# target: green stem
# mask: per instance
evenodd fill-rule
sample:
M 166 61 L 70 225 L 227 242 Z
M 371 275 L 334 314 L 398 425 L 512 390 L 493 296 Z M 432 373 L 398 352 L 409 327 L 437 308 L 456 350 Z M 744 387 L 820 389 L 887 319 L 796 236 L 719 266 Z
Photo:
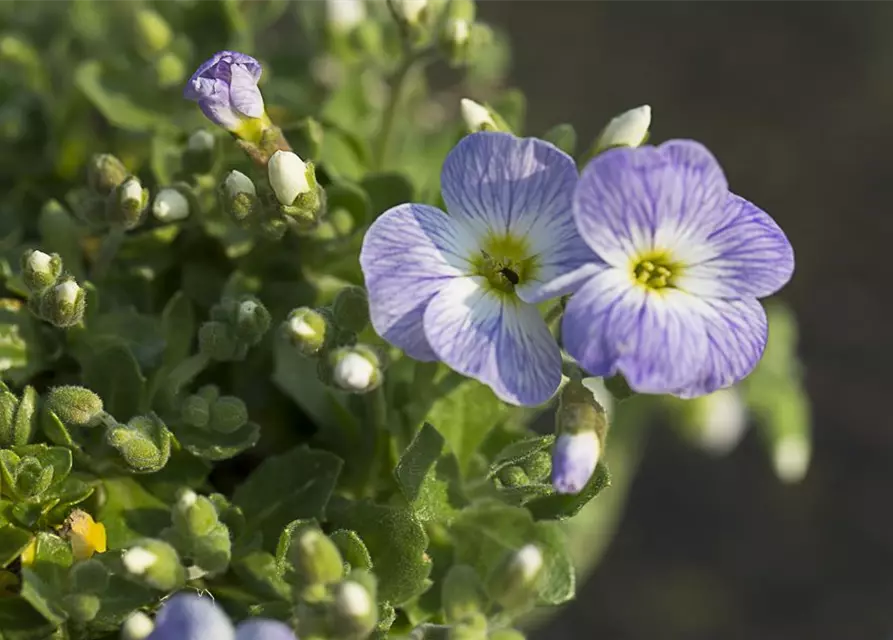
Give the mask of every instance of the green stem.
M 406 81 L 412 69 L 420 57 L 416 55 L 405 55 L 403 61 L 392 79 L 390 95 L 382 117 L 382 122 L 373 159 L 373 165 L 376 170 L 381 170 L 386 159 L 398 108 Z
M 367 422 L 364 426 L 365 445 L 370 453 L 370 460 L 366 485 L 361 492 L 367 496 L 374 496 L 377 477 L 388 453 L 387 440 L 388 426 L 387 404 L 383 384 L 377 388 L 364 395 Z
M 90 280 L 94 282 L 99 282 L 104 276 L 117 253 L 125 237 L 126 233 L 125 229 L 113 228 L 109 232 L 105 237 L 102 242 L 97 259 L 92 268 Z

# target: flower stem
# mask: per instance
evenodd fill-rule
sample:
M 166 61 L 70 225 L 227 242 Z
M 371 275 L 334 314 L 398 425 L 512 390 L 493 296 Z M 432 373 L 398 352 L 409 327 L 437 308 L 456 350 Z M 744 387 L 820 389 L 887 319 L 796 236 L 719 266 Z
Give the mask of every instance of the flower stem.
M 118 251 L 125 237 L 126 233 L 125 229 L 113 228 L 109 232 L 105 237 L 102 242 L 96 262 L 93 265 L 90 277 L 91 281 L 96 282 L 100 281 L 104 276 Z
M 400 100 L 402 95 L 404 86 L 411 70 L 420 57 L 408 54 L 404 59 L 391 81 L 391 89 L 389 98 L 383 114 L 381 127 L 377 141 L 376 149 L 373 158 L 373 165 L 376 170 L 381 170 L 387 157 L 388 148 L 392 137 L 392 133 Z
M 370 454 L 370 459 L 366 484 L 361 492 L 367 496 L 374 496 L 377 477 L 388 453 L 386 436 L 388 429 L 387 404 L 383 384 L 363 396 L 365 402 L 367 423 L 364 427 L 365 445 Z

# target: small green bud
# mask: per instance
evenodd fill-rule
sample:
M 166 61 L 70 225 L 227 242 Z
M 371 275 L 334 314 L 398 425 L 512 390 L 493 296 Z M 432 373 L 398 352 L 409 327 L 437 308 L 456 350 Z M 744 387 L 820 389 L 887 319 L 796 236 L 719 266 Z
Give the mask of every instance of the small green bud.
M 467 620 L 486 609 L 488 602 L 488 598 L 484 587 L 478 575 L 472 567 L 465 565 L 453 565 L 447 574 L 442 585 L 441 599 L 447 622 L 453 624 Z
M 45 406 L 65 423 L 70 426 L 89 427 L 99 424 L 99 418 L 103 410 L 103 403 L 101 398 L 91 390 L 78 386 L 59 386 L 51 389 L 47 394 L 45 400 Z
M 165 19 L 157 12 L 146 7 L 136 12 L 135 17 L 136 26 L 137 45 L 145 54 L 152 55 L 158 54 L 169 47 L 173 38 L 173 34 L 171 28 Z
M 92 157 L 88 166 L 88 185 L 97 193 L 104 196 L 109 194 L 127 178 L 129 173 L 121 161 L 111 154 L 99 154 Z
M 154 67 L 159 86 L 162 88 L 168 88 L 176 85 L 180 85 L 187 75 L 187 68 L 183 59 L 176 53 L 172 51 L 167 51 L 155 60 Z
M 222 433 L 230 433 L 234 432 L 246 424 L 248 420 L 248 412 L 245 403 L 239 398 L 232 396 L 222 396 L 210 407 L 210 425 L 213 430 Z
M 348 579 L 340 583 L 335 587 L 333 595 L 332 614 L 333 638 L 360 639 L 367 638 L 376 626 L 378 619 L 378 608 L 373 596 L 364 585 L 357 581 Z
M 498 477 L 505 487 L 520 487 L 530 484 L 530 480 L 523 468 L 517 465 L 513 465 L 504 468 L 500 471 Z
M 27 386 L 23 392 L 21 400 L 17 399 L 15 395 L 6 390 L 0 391 L 0 446 L 17 446 L 29 444 L 37 428 L 37 419 L 36 408 L 38 396 L 33 387 Z
M 213 165 L 215 145 L 215 139 L 212 133 L 204 129 L 198 129 L 190 135 L 184 156 L 184 165 L 189 172 L 195 174 L 205 174 L 209 172 Z
M 76 563 L 71 567 L 69 576 L 72 592 L 79 592 L 100 595 L 105 592 L 109 582 L 109 571 L 102 562 L 91 558 Z
M 340 553 L 334 543 L 320 531 L 314 528 L 308 527 L 296 532 L 291 546 L 288 553 L 291 564 L 300 583 L 307 586 L 333 583 L 341 579 L 343 574 L 343 561 Z
M 536 482 L 542 481 L 550 475 L 552 467 L 551 454 L 547 451 L 539 451 L 526 459 L 522 462 L 521 467 L 531 481 Z
M 120 424 L 109 429 L 106 434 L 106 442 L 120 453 L 126 464 L 135 472 L 149 473 L 160 470 L 167 462 L 170 456 L 171 448 L 171 433 L 166 427 L 153 413 L 148 416 L 137 416 L 133 418 L 125 425 Z
M 594 155 L 603 151 L 617 146 L 637 147 L 644 143 L 648 138 L 651 121 L 651 108 L 647 104 L 625 112 L 612 119 L 601 133 L 595 145 Z
M 195 538 L 206 536 L 218 523 L 218 516 L 215 508 L 208 498 L 198 495 L 190 489 L 184 489 L 178 495 L 177 501 L 172 512 L 172 521 L 175 528 L 186 538 Z
M 493 599 L 505 608 L 512 609 L 523 607 L 531 603 L 535 595 L 537 583 L 543 567 L 543 559 L 541 551 L 535 545 L 529 544 L 516 551 L 507 553 L 504 559 L 494 570 L 490 577 L 488 584 L 488 592 Z
M 54 325 L 61 328 L 69 328 L 81 322 L 85 311 L 86 303 L 86 294 L 73 278 L 67 278 L 58 283 L 43 294 L 39 301 L 39 311 L 42 318 Z
M 331 381 L 334 386 L 344 391 L 352 393 L 366 393 L 375 389 L 381 384 L 383 377 L 381 360 L 376 350 L 369 346 L 360 344 L 350 347 L 341 347 L 331 351 L 327 359 L 331 370 Z
M 127 617 L 121 628 L 121 640 L 146 640 L 154 629 L 154 624 L 150 618 L 144 613 L 140 611 L 135 611 Z
M 487 619 L 483 614 L 477 613 L 472 615 L 464 621 L 451 627 L 447 634 L 448 640 L 486 640 L 487 636 Z
M 256 187 L 250 178 L 241 172 L 233 170 L 227 176 L 220 188 L 220 192 L 224 210 L 229 214 L 232 219 L 238 223 L 246 223 L 249 219 L 258 217 L 263 212 L 261 204 L 257 196 Z
M 462 117 L 469 133 L 473 133 L 483 131 L 500 131 L 511 132 L 509 128 L 502 118 L 491 108 L 466 98 L 463 98 L 460 102 L 460 108 Z
M 210 405 L 214 403 L 220 396 L 219 388 L 216 385 L 211 384 L 200 387 L 195 394 L 203 399 Z
M 63 607 L 73 621 L 82 624 L 92 621 L 98 613 L 101 606 L 101 600 L 97 595 L 88 593 L 71 593 L 64 596 L 62 601 Z
M 62 273 L 62 261 L 58 253 L 48 254 L 38 250 L 28 250 L 23 254 L 21 262 L 23 280 L 30 291 L 36 294 L 42 294 L 55 283 Z
M 291 311 L 283 325 L 283 331 L 291 344 L 306 356 L 313 356 L 318 354 L 323 350 L 331 336 L 333 328 L 329 314 L 325 310 L 306 307 L 301 307 Z
M 335 323 L 341 328 L 358 333 L 364 329 L 369 323 L 369 312 L 368 297 L 364 288 L 355 286 L 349 286 L 339 291 L 334 300 L 332 310 Z
M 440 37 L 440 44 L 445 54 L 447 59 L 452 65 L 457 66 L 467 62 L 470 42 L 472 26 L 468 19 L 460 18 L 451 18 L 446 23 Z
M 185 572 L 175 549 L 169 544 L 163 541 L 155 539 L 142 539 L 123 553 L 121 558 L 123 566 L 130 578 L 151 588 L 167 592 L 176 589 L 185 582 Z
M 250 297 L 245 297 L 239 302 L 235 319 L 235 330 L 239 338 L 249 345 L 255 345 L 260 341 L 269 328 L 271 320 L 270 315 L 265 306 L 257 299 Z
M 55 471 L 51 465 L 43 466 L 37 458 L 32 456 L 25 456 L 19 462 L 14 473 L 15 490 L 17 495 L 25 499 L 37 498 L 47 490 L 52 483 Z
M 203 429 L 208 426 L 210 415 L 210 407 L 208 401 L 199 395 L 193 395 L 186 398 L 181 405 L 181 419 L 187 424 L 194 427 Z
M 222 523 L 218 523 L 205 535 L 193 540 L 192 558 L 196 565 L 209 574 L 219 575 L 227 571 L 232 555 L 232 543 L 229 529 Z
M 134 229 L 142 223 L 149 201 L 149 191 L 143 188 L 138 178 L 130 176 L 114 189 L 106 201 L 106 219 L 110 226 L 126 230 Z
M 219 321 L 209 321 L 202 324 L 198 333 L 199 352 L 219 361 L 229 361 L 234 359 L 238 353 L 239 344 L 228 325 Z
M 163 223 L 177 222 L 187 218 L 190 212 L 190 206 L 189 201 L 185 195 L 177 188 L 169 187 L 160 190 L 156 195 L 153 203 L 152 210 L 153 216 L 159 221 Z

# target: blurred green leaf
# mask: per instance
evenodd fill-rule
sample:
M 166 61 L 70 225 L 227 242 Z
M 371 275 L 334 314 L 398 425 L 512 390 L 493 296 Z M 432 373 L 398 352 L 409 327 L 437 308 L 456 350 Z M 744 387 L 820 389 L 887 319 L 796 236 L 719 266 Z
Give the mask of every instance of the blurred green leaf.
M 103 480 L 105 499 L 96 516 L 96 520 L 102 523 L 106 529 L 108 549 L 121 549 L 142 538 L 156 536 L 161 530 L 170 525 L 170 512 L 167 505 L 149 492 L 136 480 L 128 476 Z
M 151 111 L 133 103 L 129 97 L 106 87 L 102 81 L 103 68 L 101 62 L 94 60 L 89 60 L 80 64 L 74 72 L 74 83 L 86 97 L 112 125 L 125 130 L 143 132 L 162 127 L 168 122 L 168 117 L 164 114 Z
M 49 621 L 28 602 L 24 597 L 0 597 L 0 640 L 46 640 L 50 638 L 56 625 Z
M 83 384 L 103 398 L 105 410 L 123 422 L 143 411 L 145 379 L 135 358 L 125 346 L 114 345 L 91 356 L 88 355 L 83 363 Z
M 0 526 L 0 568 L 5 567 L 22 553 L 31 541 L 32 535 L 29 531 L 10 524 Z

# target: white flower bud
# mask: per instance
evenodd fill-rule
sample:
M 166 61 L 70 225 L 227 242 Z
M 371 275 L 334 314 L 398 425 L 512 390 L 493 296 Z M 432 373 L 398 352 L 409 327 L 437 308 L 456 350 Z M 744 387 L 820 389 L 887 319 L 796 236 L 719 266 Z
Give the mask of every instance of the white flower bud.
M 121 629 L 121 636 L 122 640 L 144 640 L 151 634 L 154 629 L 154 625 L 150 618 L 143 612 L 137 611 L 129 616 L 124 622 Z
M 776 473 L 782 481 L 789 483 L 798 482 L 804 478 L 808 469 L 811 456 L 811 448 L 807 439 L 800 435 L 788 435 L 783 437 L 774 445 L 773 456 L 773 462 Z
M 69 305 L 76 305 L 78 295 L 81 289 L 75 280 L 68 280 L 55 287 L 57 301 Z
M 40 273 L 44 273 L 50 271 L 51 267 L 51 256 L 39 250 L 34 250 L 28 258 L 28 266 L 33 272 Z
M 155 564 L 158 558 L 155 554 L 141 547 L 137 546 L 129 549 L 122 555 L 122 561 L 127 571 L 132 574 L 137 575 L 142 575 Z
M 270 184 L 279 202 L 284 205 L 292 205 L 298 196 L 310 192 L 310 186 L 307 177 L 307 165 L 293 152 L 279 150 L 274 153 L 268 164 L 268 175 Z
M 643 143 L 648 133 L 651 121 L 651 108 L 647 104 L 625 112 L 612 119 L 601 133 L 596 147 L 601 150 L 617 146 L 637 147 Z
M 489 110 L 485 106 L 464 97 L 460 102 L 461 113 L 468 130 L 473 133 L 486 129 L 495 130 L 499 129 Z
M 746 407 L 738 392 L 731 388 L 725 388 L 692 401 L 694 412 L 694 422 L 697 429 L 697 443 L 710 453 L 722 455 L 731 451 L 741 439 L 747 426 Z
M 333 381 L 339 387 L 349 391 L 362 392 L 371 386 L 375 372 L 375 367 L 369 360 L 358 354 L 351 352 L 340 358 L 335 365 L 333 373 Z
M 236 170 L 232 170 L 228 175 L 224 182 L 224 186 L 228 196 L 233 198 L 242 193 L 247 193 L 253 196 L 257 195 L 256 188 L 252 180 L 244 174 Z
M 289 320 L 289 330 L 296 336 L 300 338 L 312 338 L 316 337 L 318 332 L 312 327 L 305 320 L 298 316 L 295 316 Z
M 212 150 L 214 146 L 214 136 L 208 131 L 204 129 L 199 129 L 192 133 L 189 138 L 187 144 L 187 149 L 192 152 L 206 152 Z
M 345 615 L 356 618 L 361 618 L 369 615 L 372 610 L 373 605 L 368 592 L 363 586 L 353 581 L 345 581 L 340 587 L 337 592 L 336 599 L 336 607 Z
M 142 185 L 138 179 L 134 177 L 130 177 L 121 185 L 120 198 L 121 202 L 125 203 L 129 201 L 135 201 L 137 206 L 142 203 L 143 195 Z
M 196 502 L 198 497 L 196 493 L 189 489 L 185 489 L 180 494 L 177 501 L 178 508 L 185 511 L 192 507 Z
M 349 31 L 366 19 L 366 9 L 364 0 L 326 0 L 327 18 L 330 25 L 337 31 Z
M 463 19 L 455 19 L 450 21 L 447 27 L 447 35 L 450 42 L 455 45 L 460 47 L 464 45 L 468 42 L 470 35 L 470 26 L 468 21 Z
M 411 24 L 415 24 L 419 22 L 420 15 L 424 11 L 428 4 L 428 0 L 398 0 L 397 5 L 398 10 L 406 22 Z
M 531 583 L 537 577 L 543 566 L 543 559 L 542 554 L 538 547 L 532 544 L 529 544 L 522 547 L 517 553 L 514 558 L 514 562 L 519 569 L 520 576 L 524 582 Z
M 155 218 L 162 222 L 173 222 L 185 219 L 189 214 L 189 204 L 188 200 L 179 190 L 172 188 L 164 188 L 159 191 L 155 198 L 152 211 Z

